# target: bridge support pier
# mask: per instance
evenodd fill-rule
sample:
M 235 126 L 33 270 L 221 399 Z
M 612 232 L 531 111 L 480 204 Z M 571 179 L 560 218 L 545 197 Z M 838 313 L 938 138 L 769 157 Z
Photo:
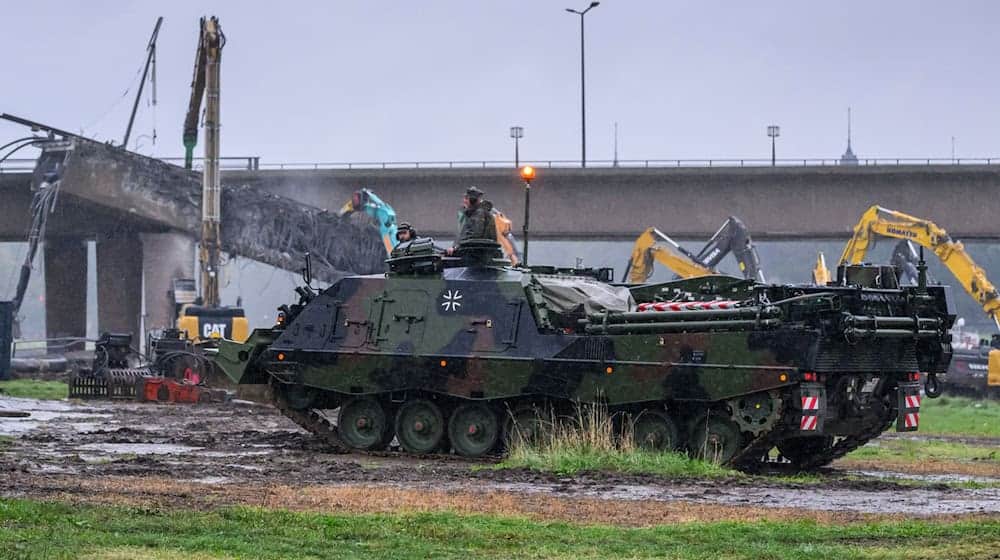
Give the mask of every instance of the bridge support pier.
M 46 338 L 78 337 L 82 338 L 86 336 L 87 303 L 87 244 L 83 238 L 49 238 L 45 241 L 44 248 Z
M 97 257 L 97 288 L 98 328 L 99 332 L 133 333 L 133 344 L 138 348 L 142 343 L 144 338 L 140 326 L 142 294 L 143 247 L 139 235 L 134 232 L 122 232 L 98 238 L 96 245 Z
M 142 267 L 145 308 L 143 326 L 145 331 L 170 327 L 175 324 L 175 306 L 172 291 L 174 278 L 195 278 L 195 241 L 185 234 L 175 233 L 141 234 L 143 255 Z

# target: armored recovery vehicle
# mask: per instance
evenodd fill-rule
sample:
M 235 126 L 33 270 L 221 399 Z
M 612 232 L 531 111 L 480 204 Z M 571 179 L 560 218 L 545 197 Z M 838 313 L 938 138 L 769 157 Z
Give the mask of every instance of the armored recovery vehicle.
M 300 303 L 283 307 L 278 326 L 254 331 L 247 343 L 223 342 L 216 362 L 237 383 L 271 383 L 277 406 L 291 419 L 340 448 L 363 450 L 385 449 L 395 437 L 408 453 L 452 452 L 471 457 L 497 452 L 518 429 L 541 430 L 548 410 L 560 415 L 579 405 L 599 404 L 629 420 L 637 443 L 657 449 L 682 449 L 746 469 L 780 455 L 801 469 L 831 462 L 896 424 L 898 431 L 918 429 L 921 371 L 933 378 L 946 370 L 951 354 L 949 328 L 953 321 L 941 286 L 898 287 L 892 267 L 844 266 L 829 286 L 767 285 L 748 280 L 718 276 L 630 286 L 610 284 L 610 271 L 561 270 L 549 267 L 511 268 L 498 258 L 495 241 L 464 243 L 453 258 L 441 255 L 427 238 L 397 246 L 386 274 L 347 277 L 319 292 L 307 286 L 297 288 Z

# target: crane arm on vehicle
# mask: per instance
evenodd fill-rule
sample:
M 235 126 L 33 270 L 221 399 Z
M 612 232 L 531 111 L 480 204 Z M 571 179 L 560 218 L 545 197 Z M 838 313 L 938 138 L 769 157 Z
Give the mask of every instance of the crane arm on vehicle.
M 962 243 L 951 238 L 946 231 L 932 222 L 900 212 L 872 205 L 864 214 L 854 229 L 854 235 L 845 247 L 840 259 L 840 264 L 858 264 L 863 262 L 868 251 L 875 244 L 876 236 L 881 236 L 909 240 L 934 252 L 964 288 L 982 307 L 1000 329 L 1000 295 L 982 270 L 965 250 Z
M 718 274 L 715 270 L 700 263 L 695 256 L 656 228 L 650 227 L 645 230 L 637 239 L 634 245 L 631 257 L 624 276 L 629 283 L 638 284 L 646 282 L 653 275 L 653 266 L 654 260 L 665 266 L 683 278 L 687 278 Z

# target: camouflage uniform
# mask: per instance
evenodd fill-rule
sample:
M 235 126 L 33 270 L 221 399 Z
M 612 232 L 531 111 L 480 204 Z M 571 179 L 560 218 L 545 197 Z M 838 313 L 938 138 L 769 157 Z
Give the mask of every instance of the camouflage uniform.
M 496 228 L 493 216 L 483 208 L 481 204 L 477 204 L 466 210 L 462 214 L 464 219 L 462 221 L 458 241 L 460 243 L 468 239 L 496 239 Z

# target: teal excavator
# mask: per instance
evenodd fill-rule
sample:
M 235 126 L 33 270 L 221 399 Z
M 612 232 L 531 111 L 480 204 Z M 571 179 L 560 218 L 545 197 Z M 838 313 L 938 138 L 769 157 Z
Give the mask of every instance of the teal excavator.
M 353 212 L 363 212 L 375 220 L 379 228 L 381 237 L 386 250 L 387 255 L 391 253 L 397 242 L 396 238 L 397 230 L 396 214 L 394 209 L 369 189 L 363 188 L 354 192 L 350 198 L 339 211 L 339 215 L 343 216 Z

